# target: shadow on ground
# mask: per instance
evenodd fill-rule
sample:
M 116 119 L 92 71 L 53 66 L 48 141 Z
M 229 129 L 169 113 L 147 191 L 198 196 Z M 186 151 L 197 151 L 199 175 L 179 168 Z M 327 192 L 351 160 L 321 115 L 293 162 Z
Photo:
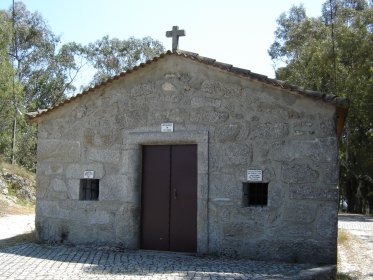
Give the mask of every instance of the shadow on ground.
M 364 222 L 373 223 L 373 217 L 370 217 L 359 214 L 353 214 L 342 213 L 338 214 L 338 221 L 343 222 Z
M 343 273 L 337 273 L 337 276 L 336 280 L 354 280 L 357 278 L 355 278 Z
M 166 275 L 171 278 L 214 277 L 221 279 L 229 278 L 240 279 L 250 279 L 253 277 L 259 277 L 259 279 L 301 279 L 311 279 L 309 275 L 324 273 L 335 275 L 335 266 L 317 267 L 317 265 L 303 264 L 293 264 L 246 260 L 248 259 L 239 259 L 221 258 L 208 256 L 204 257 L 181 253 L 135 250 L 125 250 L 113 247 L 83 246 L 72 246 L 53 244 L 54 245 L 29 243 L 25 243 L 14 246 L 0 249 L 0 254 L 14 254 L 20 256 L 63 262 L 72 263 L 76 268 L 76 264 L 80 264 L 78 273 L 83 273 L 103 275 L 113 274 L 147 276 Z M 48 272 L 52 275 L 52 271 Z
M 32 231 L 30 232 L 14 236 L 9 238 L 1 239 L 0 240 L 0 249 L 3 249 L 7 247 L 14 246 L 20 243 L 25 242 L 36 242 L 36 238 L 35 231 Z

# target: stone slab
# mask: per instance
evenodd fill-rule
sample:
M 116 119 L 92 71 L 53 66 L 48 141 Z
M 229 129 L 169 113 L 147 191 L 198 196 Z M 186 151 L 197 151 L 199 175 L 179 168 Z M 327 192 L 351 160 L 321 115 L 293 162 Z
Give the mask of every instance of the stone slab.
M 119 163 L 121 156 L 121 151 L 118 149 L 115 150 L 111 149 L 104 149 L 88 148 L 87 155 L 88 160 L 97 162 L 106 163 L 104 162 L 111 163 Z
M 282 166 L 282 173 L 283 181 L 287 183 L 316 183 L 319 177 L 319 172 L 313 167 L 305 163 L 301 163 L 291 162 L 289 163 L 285 162 Z
M 290 199 L 298 200 L 302 199 L 313 200 L 318 200 L 335 201 L 338 197 L 338 190 L 336 187 L 325 185 L 327 186 L 321 187 L 315 184 L 290 184 L 289 189 L 289 195 Z
M 38 145 L 37 158 L 39 162 L 47 161 L 62 162 L 76 162 L 80 160 L 80 142 L 76 141 L 56 140 L 39 140 Z

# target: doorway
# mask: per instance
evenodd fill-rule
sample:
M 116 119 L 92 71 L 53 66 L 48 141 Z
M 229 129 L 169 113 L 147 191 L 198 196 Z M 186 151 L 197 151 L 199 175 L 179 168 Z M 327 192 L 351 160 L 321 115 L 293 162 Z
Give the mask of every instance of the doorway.
M 141 205 L 141 245 L 142 249 L 171 251 L 192 252 L 196 252 L 197 248 L 197 145 L 192 144 L 188 145 L 145 145 L 142 149 L 142 182 Z

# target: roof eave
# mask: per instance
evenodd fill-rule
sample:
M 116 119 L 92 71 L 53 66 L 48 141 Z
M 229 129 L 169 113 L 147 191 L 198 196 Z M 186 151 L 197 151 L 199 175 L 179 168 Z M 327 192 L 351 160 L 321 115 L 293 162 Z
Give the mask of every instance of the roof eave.
M 112 82 L 128 75 L 156 61 L 166 56 L 173 55 L 184 57 L 188 59 L 194 60 L 204 64 L 212 66 L 240 76 L 261 82 L 306 96 L 316 99 L 324 100 L 322 101 L 332 104 L 338 108 L 345 108 L 347 115 L 348 99 L 334 95 L 328 95 L 320 92 L 308 90 L 288 83 L 287 82 L 269 78 L 267 76 L 255 73 L 249 70 L 236 67 L 230 64 L 219 62 L 211 58 L 201 56 L 195 53 L 179 50 L 172 52 L 168 51 L 131 69 L 125 72 L 123 72 L 82 92 L 58 104 L 51 108 L 45 109 L 40 112 L 35 114 L 35 112 L 29 113 L 29 118 L 31 122 L 38 123 L 42 117 L 54 110 L 64 105 L 80 98 Z

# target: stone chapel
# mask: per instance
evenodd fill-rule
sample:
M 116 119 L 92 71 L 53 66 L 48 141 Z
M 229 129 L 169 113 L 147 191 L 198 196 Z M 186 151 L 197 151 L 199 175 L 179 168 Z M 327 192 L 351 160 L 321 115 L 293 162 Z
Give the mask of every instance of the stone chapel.
M 38 123 L 36 228 L 39 240 L 84 244 L 106 244 L 125 248 L 190 252 L 200 254 L 214 254 L 265 260 L 335 264 L 337 247 L 338 172 L 338 138 L 342 131 L 347 111 L 347 101 L 343 98 L 303 89 L 296 86 L 188 52 L 175 49 L 91 88 L 51 108 L 29 115 L 32 122 Z

